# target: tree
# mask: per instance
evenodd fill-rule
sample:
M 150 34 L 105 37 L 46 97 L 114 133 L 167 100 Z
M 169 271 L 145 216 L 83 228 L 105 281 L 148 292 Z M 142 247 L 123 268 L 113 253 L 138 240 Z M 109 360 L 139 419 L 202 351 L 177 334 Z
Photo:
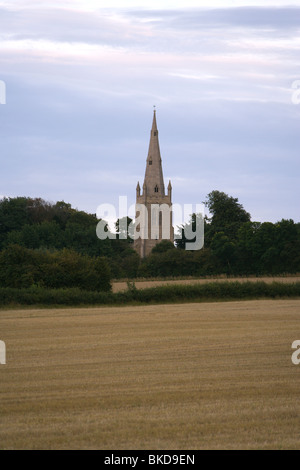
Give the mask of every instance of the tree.
M 129 217 L 127 216 L 120 219 L 117 219 L 115 226 L 117 234 L 117 239 L 126 240 L 130 244 L 134 243 L 133 242 L 133 237 L 132 224 L 133 220 Z
M 190 251 L 181 250 L 173 248 L 163 252 L 150 253 L 150 255 L 143 259 L 139 267 L 138 273 L 139 277 L 143 277 L 188 276 L 195 275 L 197 266 L 194 261 L 194 253 Z
M 5 241 L 3 244 L 5 246 L 12 244 L 18 244 L 25 247 L 30 248 L 36 249 L 41 248 L 63 248 L 65 245 L 65 233 L 58 224 L 54 221 L 49 222 L 45 220 L 44 222 L 33 224 L 27 224 L 22 227 L 20 231 L 15 230 L 8 233 Z
M 242 205 L 239 203 L 237 198 L 234 198 L 222 192 L 214 190 L 208 194 L 206 201 L 204 203 L 212 216 L 208 221 L 209 223 L 206 228 L 205 239 L 211 241 L 215 233 L 222 232 L 232 240 L 236 239 L 240 227 L 245 223 L 250 221 L 250 214 L 246 212 Z
M 34 252 L 18 245 L 11 245 L 0 252 L 0 287 L 11 287 L 18 288 L 29 287 L 36 282 L 38 268 L 36 265 L 36 257 Z
M 238 274 L 249 274 L 253 273 L 257 274 L 259 271 L 259 259 L 255 251 L 255 238 L 258 231 L 260 229 L 261 223 L 257 222 L 247 222 L 240 226 L 237 235 L 237 266 L 236 266 Z
M 0 249 L 8 233 L 13 230 L 19 230 L 26 224 L 30 223 L 30 219 L 29 214 L 27 210 L 28 202 L 28 198 L 22 197 L 16 198 L 3 198 L 0 202 Z
M 211 248 L 212 252 L 220 262 L 223 272 L 230 274 L 233 272 L 233 266 L 235 261 L 236 247 L 229 237 L 222 232 L 217 232 L 214 236 L 211 243 Z
M 300 270 L 300 238 L 298 232 L 297 225 L 291 220 L 282 219 L 281 221 L 276 223 L 275 244 L 279 254 L 278 259 L 278 267 L 281 272 L 287 272 L 294 273 Z
M 77 287 L 84 290 L 95 291 L 107 291 L 111 289 L 110 280 L 110 270 L 107 260 L 102 257 L 93 258 L 86 255 L 82 255 L 72 250 L 64 249 L 60 251 L 37 250 L 29 249 L 16 245 L 10 245 L 0 253 L 0 287 L 7 287 L 24 288 L 36 285 L 47 288 L 70 288 Z
M 162 240 L 162 241 L 154 246 L 151 252 L 152 253 L 163 253 L 171 249 L 175 249 L 174 244 L 169 240 Z
M 191 214 L 188 222 L 178 227 L 178 231 L 175 237 L 175 243 L 177 248 L 182 249 L 186 249 L 186 243 L 195 243 L 196 239 L 196 235 L 192 236 L 196 233 L 197 228 L 203 223 L 203 214 L 198 213 Z

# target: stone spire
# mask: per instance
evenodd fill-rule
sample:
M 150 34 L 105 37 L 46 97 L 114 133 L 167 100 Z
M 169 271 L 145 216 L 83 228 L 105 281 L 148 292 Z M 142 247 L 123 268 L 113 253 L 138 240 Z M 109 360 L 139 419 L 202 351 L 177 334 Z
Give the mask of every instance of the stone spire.
M 158 132 L 156 118 L 156 111 L 154 110 L 153 118 L 152 127 L 150 135 L 150 140 L 148 154 L 146 163 L 146 167 L 144 183 L 147 189 L 147 194 L 150 196 L 165 196 L 165 191 L 163 175 L 162 164 L 159 145 Z
M 156 113 L 154 109 L 148 154 L 146 162 L 146 168 L 144 181 L 142 187 L 142 193 L 139 182 L 136 188 L 136 215 L 135 220 L 136 224 L 137 236 L 134 241 L 134 247 L 142 259 L 149 255 L 156 244 L 166 239 L 174 242 L 174 229 L 172 225 L 172 187 L 170 181 L 168 185 L 168 193 L 166 196 L 163 177 L 162 162 L 160 151 L 156 118 Z M 166 207 L 170 209 L 165 211 Z M 165 229 L 169 227 L 169 230 Z

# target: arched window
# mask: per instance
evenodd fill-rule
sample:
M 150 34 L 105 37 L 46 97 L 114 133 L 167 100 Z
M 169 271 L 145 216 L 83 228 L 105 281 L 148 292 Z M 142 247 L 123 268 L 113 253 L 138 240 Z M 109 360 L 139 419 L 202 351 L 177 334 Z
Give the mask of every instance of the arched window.
M 155 193 L 158 193 L 158 186 L 156 185 L 154 189 Z
M 149 161 L 149 165 L 152 165 L 152 159 L 150 157 Z

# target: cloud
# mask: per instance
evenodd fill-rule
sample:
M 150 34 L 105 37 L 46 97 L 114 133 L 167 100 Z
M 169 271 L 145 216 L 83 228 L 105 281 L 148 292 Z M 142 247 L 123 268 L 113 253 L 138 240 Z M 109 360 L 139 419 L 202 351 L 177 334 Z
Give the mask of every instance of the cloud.
M 210 8 L 204 1 L 206 8 L 176 9 L 174 4 L 164 9 L 148 9 L 150 4 L 145 1 L 143 9 L 127 8 L 125 2 L 118 8 L 101 8 L 101 2 L 55 2 L 13 1 L 0 3 L 0 55 L 2 62 L 1 78 L 7 84 L 7 105 L 1 107 L 1 161 L 0 192 L 4 194 L 40 196 L 52 200 L 63 199 L 77 207 L 94 212 L 99 203 L 114 201 L 120 195 L 127 195 L 134 202 L 136 182 L 143 180 L 150 132 L 153 104 L 157 106 L 161 149 L 165 176 L 172 179 L 174 199 L 180 202 L 201 202 L 212 189 L 219 189 L 238 197 L 253 217 L 290 217 L 300 220 L 295 203 L 300 196 L 297 178 L 300 169 L 297 155 L 300 108 L 291 103 L 291 82 L 300 78 L 297 74 L 300 67 L 298 29 L 300 8 L 215 8 Z
M 288 33 L 292 30 L 297 31 L 299 26 L 300 12 L 300 8 L 296 6 L 278 7 L 266 7 L 265 5 L 258 7 L 252 6 L 233 8 L 201 8 L 174 10 L 140 10 L 130 11 L 126 13 L 126 17 L 135 17 L 138 21 L 151 23 L 158 30 L 162 25 L 165 30 L 171 29 L 178 30 L 187 30 L 191 32 L 195 31 L 199 33 L 224 29 L 234 28 L 245 31 L 245 28 L 250 29 L 254 29 L 263 33 L 268 34 L 273 32 L 287 30 Z

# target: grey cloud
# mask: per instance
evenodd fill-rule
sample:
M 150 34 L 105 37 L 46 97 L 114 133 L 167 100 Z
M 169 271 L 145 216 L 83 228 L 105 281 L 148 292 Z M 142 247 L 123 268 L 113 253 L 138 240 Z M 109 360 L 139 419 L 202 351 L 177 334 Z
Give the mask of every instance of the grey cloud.
M 45 40 L 70 43 L 75 49 L 77 43 L 108 46 L 115 48 L 125 48 L 142 52 L 186 54 L 188 52 L 206 55 L 231 54 L 233 41 L 238 48 L 238 43 L 241 36 L 248 37 L 252 39 L 256 37 L 272 39 L 297 35 L 300 23 L 300 8 L 271 8 L 245 7 L 243 8 L 201 9 L 140 11 L 124 10 L 101 10 L 96 13 L 57 9 L 31 9 L 16 12 L 0 9 L 0 29 L 3 39 L 26 40 Z M 295 56 L 297 51 L 289 52 L 291 58 Z
M 30 9 L 22 11 L 9 11 L 5 9 L 0 9 L 0 30 L 2 35 L 7 35 L 12 39 L 46 39 L 56 41 L 83 42 L 93 44 L 107 44 L 115 46 L 137 45 L 148 43 L 159 44 L 159 40 L 164 42 L 163 31 L 187 31 L 197 33 L 201 38 L 204 34 L 213 34 L 213 29 L 222 29 L 228 32 L 230 28 L 254 28 L 264 34 L 264 29 L 269 29 L 265 34 L 270 34 L 271 30 L 291 33 L 291 29 L 297 31 L 300 24 L 300 8 L 295 7 L 283 8 L 244 7 L 240 8 L 207 9 L 163 10 L 118 11 L 117 17 L 112 10 L 104 10 L 97 13 L 75 11 L 60 9 Z M 148 28 L 152 35 L 143 34 Z M 121 22 L 118 18 L 126 19 L 128 23 Z
M 134 199 L 136 180 L 143 178 L 152 114 L 152 105 L 157 104 L 161 148 L 165 174 L 175 178 L 179 175 L 188 182 L 181 187 L 174 185 L 174 198 L 183 202 L 200 202 L 211 189 L 219 189 L 237 196 L 253 216 L 261 210 L 277 218 L 276 211 L 284 193 L 286 201 L 278 218 L 290 216 L 299 221 L 298 210 L 291 204 L 300 198 L 297 176 L 300 172 L 298 160 L 300 107 L 292 106 L 288 93 L 284 102 L 284 91 L 279 93 L 279 87 L 289 87 L 299 68 L 298 51 L 289 52 L 288 45 L 276 48 L 269 42 L 265 49 L 255 48 L 257 36 L 268 35 L 267 28 L 272 29 L 272 40 L 287 35 L 292 41 L 299 23 L 299 8 L 271 9 L 248 8 L 236 9 L 132 12 L 118 11 L 123 17 L 124 23 L 107 11 L 98 15 L 64 10 L 27 10 L 15 12 L 0 11 L 0 26 L 3 37 L 70 42 L 75 51 L 77 42 L 127 47 L 131 56 L 120 53 L 111 59 L 107 57 L 100 61 L 96 54 L 84 63 L 75 54 L 57 58 L 44 56 L 42 51 L 18 50 L 18 45 L 4 56 L 1 79 L 7 83 L 7 105 L 1 107 L 1 194 L 21 194 L 39 196 L 54 200 L 63 198 L 75 205 L 90 204 L 81 208 L 94 211 L 96 203 L 109 202 L 119 194 L 130 194 Z M 264 203 L 264 209 L 259 208 L 256 194 L 263 194 L 264 182 L 275 199 Z M 243 50 L 239 49 L 239 39 L 251 40 Z M 120 179 L 114 179 L 116 168 Z
M 74 42 L 84 42 L 90 44 L 101 44 L 120 45 L 120 37 L 122 40 L 123 44 L 131 39 L 126 39 L 126 35 L 122 33 L 122 25 L 105 13 L 76 12 L 78 11 L 51 8 L 53 9 L 27 9 L 23 11 L 9 11 L 4 9 L 0 9 L 0 30 L 2 36 L 17 40 L 28 39 Z
M 240 27 L 263 28 L 267 27 L 281 30 L 287 28 L 293 28 L 298 30 L 300 25 L 300 7 L 239 7 L 235 8 L 186 9 L 183 11 L 177 10 L 137 11 L 128 13 L 128 15 L 137 17 L 141 20 L 149 18 L 149 22 L 154 26 L 160 27 L 162 22 L 165 28 L 167 27 L 187 29 L 197 29 L 201 27 L 205 29 L 236 26 Z

